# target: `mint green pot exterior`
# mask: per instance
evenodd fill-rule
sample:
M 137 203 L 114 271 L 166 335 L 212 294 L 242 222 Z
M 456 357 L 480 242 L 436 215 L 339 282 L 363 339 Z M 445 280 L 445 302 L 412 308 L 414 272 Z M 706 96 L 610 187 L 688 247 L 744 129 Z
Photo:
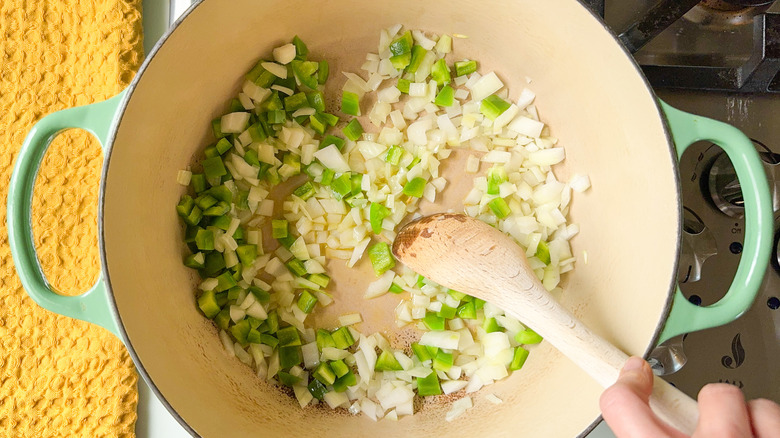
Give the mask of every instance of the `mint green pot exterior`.
M 121 339 L 114 308 L 109 303 L 109 291 L 101 273 L 96 282 L 89 290 L 78 296 L 63 296 L 54 291 L 44 275 L 36 254 L 31 222 L 33 188 L 43 156 L 54 138 L 64 130 L 71 128 L 81 128 L 96 136 L 105 153 L 110 133 L 115 127 L 120 105 L 127 94 L 126 90 L 105 101 L 55 112 L 44 117 L 29 132 L 16 159 L 15 166 L 9 185 L 9 193 L 7 203 L 7 216 L 9 239 L 16 270 L 25 290 L 38 305 L 53 312 L 99 325 L 110 331 Z
M 766 271 L 772 246 L 773 228 L 773 213 L 767 178 L 760 159 L 751 140 L 733 126 L 711 119 L 683 112 L 661 101 L 661 107 L 665 114 L 675 145 L 679 159 L 690 145 L 701 140 L 709 141 L 721 147 L 732 161 L 741 185 L 745 207 L 745 223 L 744 250 L 733 281 L 724 297 L 716 303 L 702 307 L 690 303 L 677 287 L 673 301 L 672 309 L 660 337 L 659 343 L 678 335 L 727 324 L 742 315 L 753 303 Z
M 674 294 L 672 308 L 659 338 L 659 343 L 678 335 L 727 324 L 742 315 L 751 305 L 763 280 L 772 245 L 773 221 L 768 184 L 760 159 L 751 142 L 742 132 L 730 125 L 714 120 L 686 113 L 660 102 L 676 147 L 678 159 L 690 145 L 699 140 L 711 141 L 724 149 L 733 163 L 740 181 L 745 201 L 745 234 L 743 254 L 733 281 L 725 296 L 715 304 L 703 307 L 695 306 L 685 299 L 678 286 Z M 44 277 L 35 251 L 31 223 L 32 190 L 41 161 L 53 138 L 67 128 L 82 128 L 95 135 L 105 150 L 107 146 L 109 135 L 114 129 L 126 90 L 116 96 L 106 101 L 56 112 L 45 117 L 35 125 L 28 135 L 18 156 L 9 186 L 8 209 L 9 240 L 15 265 L 25 290 L 36 303 L 50 311 L 100 325 L 121 338 L 114 309 L 110 303 L 109 291 L 101 275 L 89 291 L 77 296 L 64 296 L 56 293 Z

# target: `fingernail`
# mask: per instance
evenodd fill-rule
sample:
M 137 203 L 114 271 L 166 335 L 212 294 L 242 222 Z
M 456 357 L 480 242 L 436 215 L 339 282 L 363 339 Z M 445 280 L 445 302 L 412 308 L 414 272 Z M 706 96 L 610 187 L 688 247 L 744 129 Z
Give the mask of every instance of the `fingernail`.
M 628 359 L 623 368 L 622 372 L 628 372 L 641 370 L 645 365 L 646 362 L 640 357 L 633 356 Z

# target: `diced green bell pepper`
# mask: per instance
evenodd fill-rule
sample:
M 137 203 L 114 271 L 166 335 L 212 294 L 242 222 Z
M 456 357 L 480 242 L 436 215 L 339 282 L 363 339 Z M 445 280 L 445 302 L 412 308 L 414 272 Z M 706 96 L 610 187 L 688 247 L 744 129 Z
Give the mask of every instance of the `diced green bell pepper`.
M 431 75 L 432 79 L 436 81 L 440 85 L 445 85 L 451 83 L 451 76 L 449 68 L 446 63 L 445 59 L 443 58 L 435 62 L 431 69 Z
M 549 265 L 551 261 L 549 247 L 547 243 L 543 241 L 538 242 L 537 250 L 535 256 L 541 261 L 547 265 Z
M 330 281 L 330 277 L 325 274 L 319 273 L 315 274 L 312 274 L 308 275 L 307 279 L 323 288 L 327 287 Z
M 184 261 L 184 265 L 190 268 L 197 269 L 201 269 L 205 267 L 205 256 L 203 252 L 199 252 L 194 254 L 191 254 L 185 257 Z
M 316 379 L 312 379 L 307 386 L 308 390 L 313 397 L 319 400 L 322 400 L 324 396 L 328 391 L 326 387 L 320 381 Z
M 434 369 L 446 372 L 450 370 L 453 364 L 453 355 L 450 353 L 446 353 L 442 350 L 439 350 L 433 360 L 432 365 Z
M 503 183 L 508 181 L 508 176 L 506 171 L 503 166 L 494 166 L 488 171 L 487 180 L 487 194 L 494 195 L 498 195 L 500 192 L 500 185 Z
M 411 346 L 412 350 L 417 357 L 421 362 L 425 362 L 427 360 L 431 360 L 432 356 L 426 347 L 417 343 L 412 343 Z
M 335 374 L 337 378 L 343 377 L 345 375 L 350 371 L 349 368 L 343 360 L 337 360 L 332 362 L 331 360 L 330 365 Z
M 307 273 L 306 269 L 302 261 L 297 259 L 292 259 L 286 263 L 287 268 L 294 274 L 300 277 L 304 277 Z
M 392 41 L 389 47 L 391 54 L 395 56 L 410 53 L 414 44 L 413 37 L 411 31 L 407 31 L 402 35 Z
M 224 165 L 221 157 L 217 156 L 218 157 L 207 158 L 201 161 L 205 176 L 208 178 L 219 178 L 222 176 L 227 174 L 227 171 Z
M 401 365 L 391 352 L 384 350 L 379 356 L 375 364 L 375 371 L 402 371 L 403 369 Z
M 443 331 L 445 328 L 445 319 L 435 313 L 431 312 L 427 312 L 425 317 L 423 319 L 424 324 L 431 330 L 436 331 Z
M 257 300 L 262 303 L 268 303 L 270 300 L 270 293 L 256 286 L 249 286 L 248 291 L 254 295 Z
M 530 329 L 526 329 L 519 332 L 515 335 L 515 341 L 521 344 L 526 345 L 537 344 L 539 343 L 544 339 L 534 331 Z
M 306 94 L 302 92 L 300 92 L 285 98 L 284 101 L 285 110 L 288 112 L 292 112 L 297 110 L 308 106 L 308 100 Z
M 275 336 L 264 333 L 263 333 L 260 338 L 261 343 L 262 343 L 269 346 L 273 348 L 277 347 L 279 343 L 279 341 Z
M 176 210 L 180 217 L 185 218 L 190 214 L 192 210 L 195 206 L 195 202 L 191 196 L 185 194 L 181 197 L 179 202 L 177 205 Z
M 274 219 L 272 222 L 272 237 L 277 239 L 284 238 L 288 236 L 288 221 L 284 220 L 280 220 Z
M 459 318 L 466 319 L 475 319 L 477 318 L 475 305 L 473 301 L 468 302 L 464 303 L 459 306 L 456 313 Z
M 483 99 L 480 105 L 480 112 L 486 117 L 491 120 L 494 120 L 511 106 L 511 104 L 503 99 L 495 95 L 491 95 Z
M 317 78 L 318 84 L 322 85 L 326 83 L 329 75 L 329 65 L 327 61 L 323 60 L 319 62 L 319 66 Z
M 407 80 L 408 79 L 399 78 L 396 86 L 399 90 L 400 91 L 405 94 L 409 94 L 409 92 L 411 81 Z
M 314 91 L 307 94 L 308 104 L 318 112 L 324 112 L 326 107 L 323 93 L 320 91 Z
M 497 218 L 502 219 L 507 217 L 511 212 L 511 210 L 506 201 L 502 198 L 499 197 L 492 200 L 488 203 L 489 208 L 493 211 Z
M 321 362 L 315 369 L 312 374 L 313 377 L 320 382 L 325 385 L 331 385 L 336 381 L 336 376 L 333 370 L 330 365 L 326 362 Z
M 280 346 L 278 349 L 279 355 L 280 369 L 285 370 L 300 364 L 303 360 L 302 351 L 300 346 Z
M 404 289 L 396 283 L 394 282 L 390 285 L 389 292 L 397 294 L 403 293 L 404 291 Z
M 289 387 L 293 387 L 296 384 L 302 380 L 298 377 L 292 375 L 284 371 L 279 371 L 277 375 L 281 384 Z
M 395 262 L 388 244 L 384 242 L 379 242 L 371 247 L 368 252 L 369 258 L 371 262 L 376 276 L 378 277 L 388 270 L 393 268 L 395 266 Z
M 513 371 L 521 369 L 525 362 L 529 354 L 529 351 L 521 347 L 516 347 L 514 351 L 513 357 L 509 367 L 509 369 Z
M 316 333 L 316 343 L 320 351 L 324 348 L 328 347 L 335 348 L 336 346 L 335 342 L 330 332 L 324 329 L 318 329 Z
M 501 328 L 496 319 L 492 317 L 488 318 L 486 318 L 483 324 L 483 328 L 487 333 L 491 333 L 501 331 Z
M 403 70 L 409 66 L 411 62 L 411 57 L 412 59 L 411 53 L 403 53 L 405 54 L 395 55 L 390 57 L 390 61 L 393 67 L 397 70 Z
M 477 61 L 471 60 L 467 60 L 465 61 L 461 61 L 455 62 L 455 68 L 456 76 L 461 76 L 465 75 L 470 74 L 476 71 L 478 66 Z
M 305 43 L 296 35 L 295 35 L 292 41 L 296 49 L 296 59 L 305 59 L 309 52 L 309 51 Z
M 208 290 L 209 291 L 204 291 L 198 299 L 198 305 L 201 310 L 207 318 L 212 319 L 217 316 L 217 315 L 221 310 L 220 306 L 217 304 L 214 291 Z
M 190 184 L 197 195 L 198 194 L 206 189 L 206 178 L 204 174 L 200 173 L 193 173 L 191 177 Z
M 227 271 L 217 277 L 218 283 L 215 289 L 218 292 L 224 291 L 232 288 L 237 286 L 237 282 L 230 273 Z
M 215 322 L 218 327 L 223 330 L 227 330 L 229 326 L 231 320 L 229 312 L 229 309 L 222 309 L 214 319 Z
M 216 143 L 215 147 L 220 155 L 224 154 L 233 147 L 232 143 L 226 138 L 222 138 Z
M 332 332 L 332 337 L 334 341 L 336 348 L 341 349 L 346 349 L 353 345 L 355 341 L 351 333 L 347 327 L 342 327 Z
M 405 184 L 403 188 L 403 193 L 406 195 L 419 198 L 423 196 L 425 186 L 427 182 L 424 178 L 420 177 L 416 177 Z
M 259 331 L 254 328 L 251 327 L 252 323 L 247 317 L 247 320 L 250 324 L 250 328 L 249 332 L 247 336 L 247 342 L 250 343 L 258 344 L 262 343 L 262 336 L 263 336 Z
M 357 379 L 354 373 L 349 369 L 346 374 L 338 379 L 333 383 L 333 387 L 335 392 L 344 392 L 349 388 L 347 387 L 353 386 L 357 384 Z
M 281 328 L 276 331 L 276 335 L 279 341 L 280 346 L 284 347 L 289 346 L 300 346 L 302 342 L 298 330 L 292 326 L 288 326 L 290 327 Z
M 414 45 L 411 50 L 411 56 L 410 61 L 408 65 L 405 70 L 408 73 L 416 73 L 423 59 L 428 51 L 423 47 L 418 45 Z
M 276 310 L 268 311 L 268 318 L 265 320 L 268 325 L 269 329 L 269 333 L 274 334 L 278 332 L 279 328 L 279 319 L 278 314 Z
M 221 130 L 221 117 L 218 117 L 212 120 L 212 132 L 215 138 L 219 139 L 220 138 L 224 137 L 225 135 Z
M 327 135 L 320 141 L 319 148 L 321 149 L 326 147 L 332 144 L 336 146 L 340 150 L 342 150 L 345 144 L 345 140 L 335 136 L 331 135 Z
M 244 319 L 231 326 L 230 331 L 231 333 L 236 340 L 243 345 L 247 343 L 247 336 L 251 328 L 248 320 Z
M 364 132 L 363 128 L 357 119 L 353 119 L 344 127 L 342 131 L 347 138 L 353 141 L 358 140 Z
M 382 232 L 382 226 L 383 220 L 387 217 L 391 215 L 391 211 L 386 207 L 379 203 L 371 203 L 369 210 L 369 215 L 370 223 L 372 230 L 376 235 Z
M 241 245 L 236 248 L 236 254 L 240 261 L 242 265 L 247 267 L 251 266 L 254 262 L 257 256 L 257 249 L 256 245 L 249 244 L 245 245 Z
M 214 250 L 214 236 L 212 230 L 199 229 L 195 238 L 195 243 L 198 249 L 204 251 L 210 251 Z
M 315 296 L 305 289 L 301 294 L 297 302 L 298 308 L 305 313 L 310 313 L 314 308 L 318 301 L 316 296 Z
M 293 191 L 293 194 L 298 197 L 305 201 L 315 194 L 316 191 L 311 181 L 307 181 L 298 187 Z
M 434 103 L 439 106 L 446 107 L 452 106 L 454 102 L 454 89 L 448 85 L 445 85 L 439 92 L 436 96 Z
M 356 116 L 360 116 L 361 114 L 360 109 L 359 96 L 355 93 L 347 91 L 343 91 L 342 93 L 341 108 L 342 112 L 349 115 Z
M 437 315 L 442 317 L 446 319 L 452 319 L 455 317 L 457 309 L 446 305 L 447 304 L 443 304 L 441 309 L 437 312 Z
M 428 376 L 421 378 L 417 377 L 417 389 L 418 395 L 423 396 L 438 395 L 442 394 L 442 392 L 438 378 L 438 377 L 435 371 L 431 371 L 431 372 Z

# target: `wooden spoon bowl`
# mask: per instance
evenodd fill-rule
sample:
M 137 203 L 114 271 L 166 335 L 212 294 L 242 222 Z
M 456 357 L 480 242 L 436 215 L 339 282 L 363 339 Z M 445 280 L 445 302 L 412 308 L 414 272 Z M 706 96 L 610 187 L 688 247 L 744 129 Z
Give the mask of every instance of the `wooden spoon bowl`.
M 555 300 L 543 286 L 528 264 L 524 250 L 506 235 L 490 225 L 462 214 L 443 213 L 424 217 L 408 224 L 400 230 L 393 244 L 393 253 L 397 259 L 421 275 L 437 283 L 495 304 L 539 334 L 603 386 L 608 387 L 616 381 L 628 355 L 592 331 Z M 666 422 L 686 433 L 693 433 L 698 419 L 698 409 L 695 401 L 660 378 L 655 378 L 650 404 L 654 412 Z

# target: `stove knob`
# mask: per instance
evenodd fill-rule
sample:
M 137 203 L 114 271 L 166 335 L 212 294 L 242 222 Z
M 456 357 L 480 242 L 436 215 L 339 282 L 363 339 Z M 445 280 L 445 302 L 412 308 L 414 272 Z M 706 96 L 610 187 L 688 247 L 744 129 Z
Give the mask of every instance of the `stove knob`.
M 741 187 L 732 163 L 725 153 L 720 153 L 715 159 L 709 171 L 707 186 L 711 200 L 718 209 L 731 217 L 740 218 L 744 215 L 744 200 L 742 196 Z M 774 212 L 780 208 L 780 154 L 764 151 L 759 154 L 769 181 L 771 198 Z
M 711 230 L 707 228 L 700 217 L 687 207 L 683 207 L 683 231 L 681 245 L 680 257 L 678 267 L 678 283 L 691 283 L 701 280 L 702 265 L 710 257 L 717 254 L 717 245 Z
M 776 215 L 775 225 L 774 248 L 772 255 L 772 264 L 776 270 L 780 271 L 780 213 Z
M 710 198 L 716 207 L 721 211 L 729 216 L 739 218 L 743 216 L 744 212 L 744 202 L 741 191 L 741 187 L 736 175 L 735 170 L 728 156 L 724 153 L 720 153 L 714 161 L 709 171 L 708 184 Z

